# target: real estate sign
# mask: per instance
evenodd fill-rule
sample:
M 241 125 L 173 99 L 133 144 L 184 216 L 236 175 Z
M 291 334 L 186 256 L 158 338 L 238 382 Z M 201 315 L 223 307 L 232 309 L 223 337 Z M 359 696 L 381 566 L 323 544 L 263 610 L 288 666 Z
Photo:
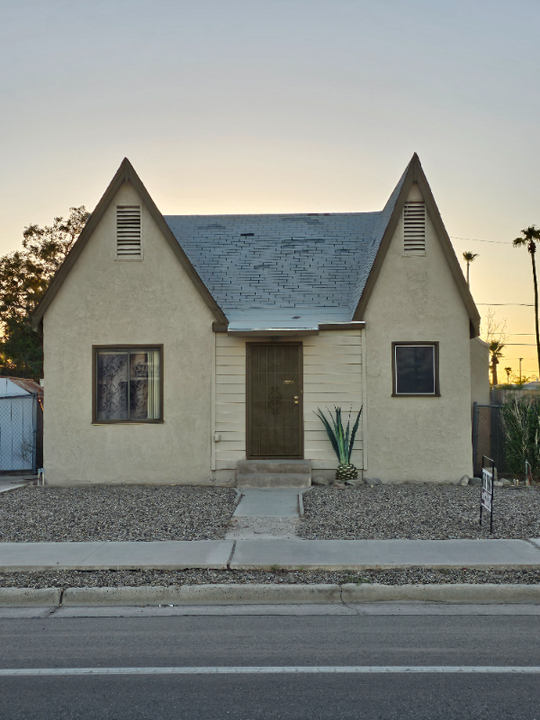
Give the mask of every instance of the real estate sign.
M 493 460 L 483 455 L 482 462 L 482 483 L 481 494 L 480 517 L 480 525 L 482 525 L 482 512 L 484 508 L 490 513 L 490 533 L 493 533 L 493 499 L 494 489 L 495 467 Z

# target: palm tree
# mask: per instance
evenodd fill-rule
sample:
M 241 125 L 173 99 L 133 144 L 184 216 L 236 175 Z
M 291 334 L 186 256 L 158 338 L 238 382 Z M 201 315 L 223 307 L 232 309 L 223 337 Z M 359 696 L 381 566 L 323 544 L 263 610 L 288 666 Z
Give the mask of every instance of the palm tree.
M 505 346 L 504 342 L 500 340 L 494 340 L 489 343 L 489 350 L 491 357 L 491 362 L 490 364 L 492 376 L 492 386 L 498 385 L 497 365 L 499 364 L 499 359 L 504 356 L 502 351 Z
M 540 241 L 540 229 L 533 225 L 521 231 L 523 237 L 516 238 L 513 242 L 513 247 L 526 246 L 531 258 L 532 265 L 534 292 L 535 326 L 538 364 L 540 372 L 540 346 L 539 323 L 538 294 L 538 287 L 536 267 L 535 257 L 536 251 L 536 242 Z
M 507 375 L 507 384 L 510 384 L 510 375 L 512 371 L 512 368 L 510 367 L 505 367 L 504 369 Z
M 469 251 L 467 251 L 463 253 L 463 257 L 465 260 L 467 264 L 466 277 L 468 287 L 469 285 L 469 269 L 470 263 L 474 261 L 474 259 L 479 255 Z

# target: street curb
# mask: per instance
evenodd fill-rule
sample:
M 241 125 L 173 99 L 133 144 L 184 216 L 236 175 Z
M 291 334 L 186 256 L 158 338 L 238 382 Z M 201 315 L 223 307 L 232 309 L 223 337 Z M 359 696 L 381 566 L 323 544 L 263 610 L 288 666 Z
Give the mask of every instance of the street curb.
M 60 588 L 0 588 L 0 607 L 54 606 L 59 607 L 189 605 L 218 605 L 340 604 L 356 604 L 386 602 L 428 602 L 456 604 L 540 604 L 540 584 L 468 584 L 388 585 L 363 583 L 359 584 L 249 584 L 161 586 L 69 588 L 62 592 Z
M 523 603 L 540 604 L 540 584 L 442 584 L 408 585 L 395 586 L 379 584 L 369 584 L 343 584 L 342 589 L 342 601 L 347 604 L 393 601 L 408 602 L 475 603 L 488 604 Z
M 83 588 L 71 588 L 64 591 L 62 606 L 115 605 L 134 605 L 138 606 L 162 604 L 179 605 L 200 605 L 204 604 L 217 605 L 244 604 L 305 604 L 337 603 L 341 602 L 340 586 L 333 584 L 294 585 L 242 584 L 207 585 L 161 586 Z
M 62 593 L 60 588 L 44 588 L 40 589 L 34 588 L 0 588 L 0 607 L 19 607 L 42 606 L 56 606 L 60 605 Z

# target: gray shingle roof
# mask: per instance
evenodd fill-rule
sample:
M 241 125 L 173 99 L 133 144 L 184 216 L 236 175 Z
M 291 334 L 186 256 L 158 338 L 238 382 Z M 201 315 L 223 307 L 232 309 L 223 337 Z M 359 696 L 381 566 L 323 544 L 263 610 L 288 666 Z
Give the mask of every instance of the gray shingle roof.
M 316 327 L 318 322 L 351 321 L 405 177 L 405 172 L 382 212 L 323 214 L 233 215 L 199 216 L 164 216 L 166 222 L 204 283 L 229 320 L 231 327 Z

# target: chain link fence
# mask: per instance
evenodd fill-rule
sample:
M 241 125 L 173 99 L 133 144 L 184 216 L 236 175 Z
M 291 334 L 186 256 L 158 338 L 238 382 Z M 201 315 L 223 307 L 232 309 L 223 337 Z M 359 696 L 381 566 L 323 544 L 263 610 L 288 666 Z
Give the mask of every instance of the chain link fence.
M 0 396 L 0 472 L 6 473 L 13 472 L 21 472 L 35 473 L 42 463 L 42 436 L 43 432 L 42 413 L 42 408 L 37 395 L 30 395 Z

